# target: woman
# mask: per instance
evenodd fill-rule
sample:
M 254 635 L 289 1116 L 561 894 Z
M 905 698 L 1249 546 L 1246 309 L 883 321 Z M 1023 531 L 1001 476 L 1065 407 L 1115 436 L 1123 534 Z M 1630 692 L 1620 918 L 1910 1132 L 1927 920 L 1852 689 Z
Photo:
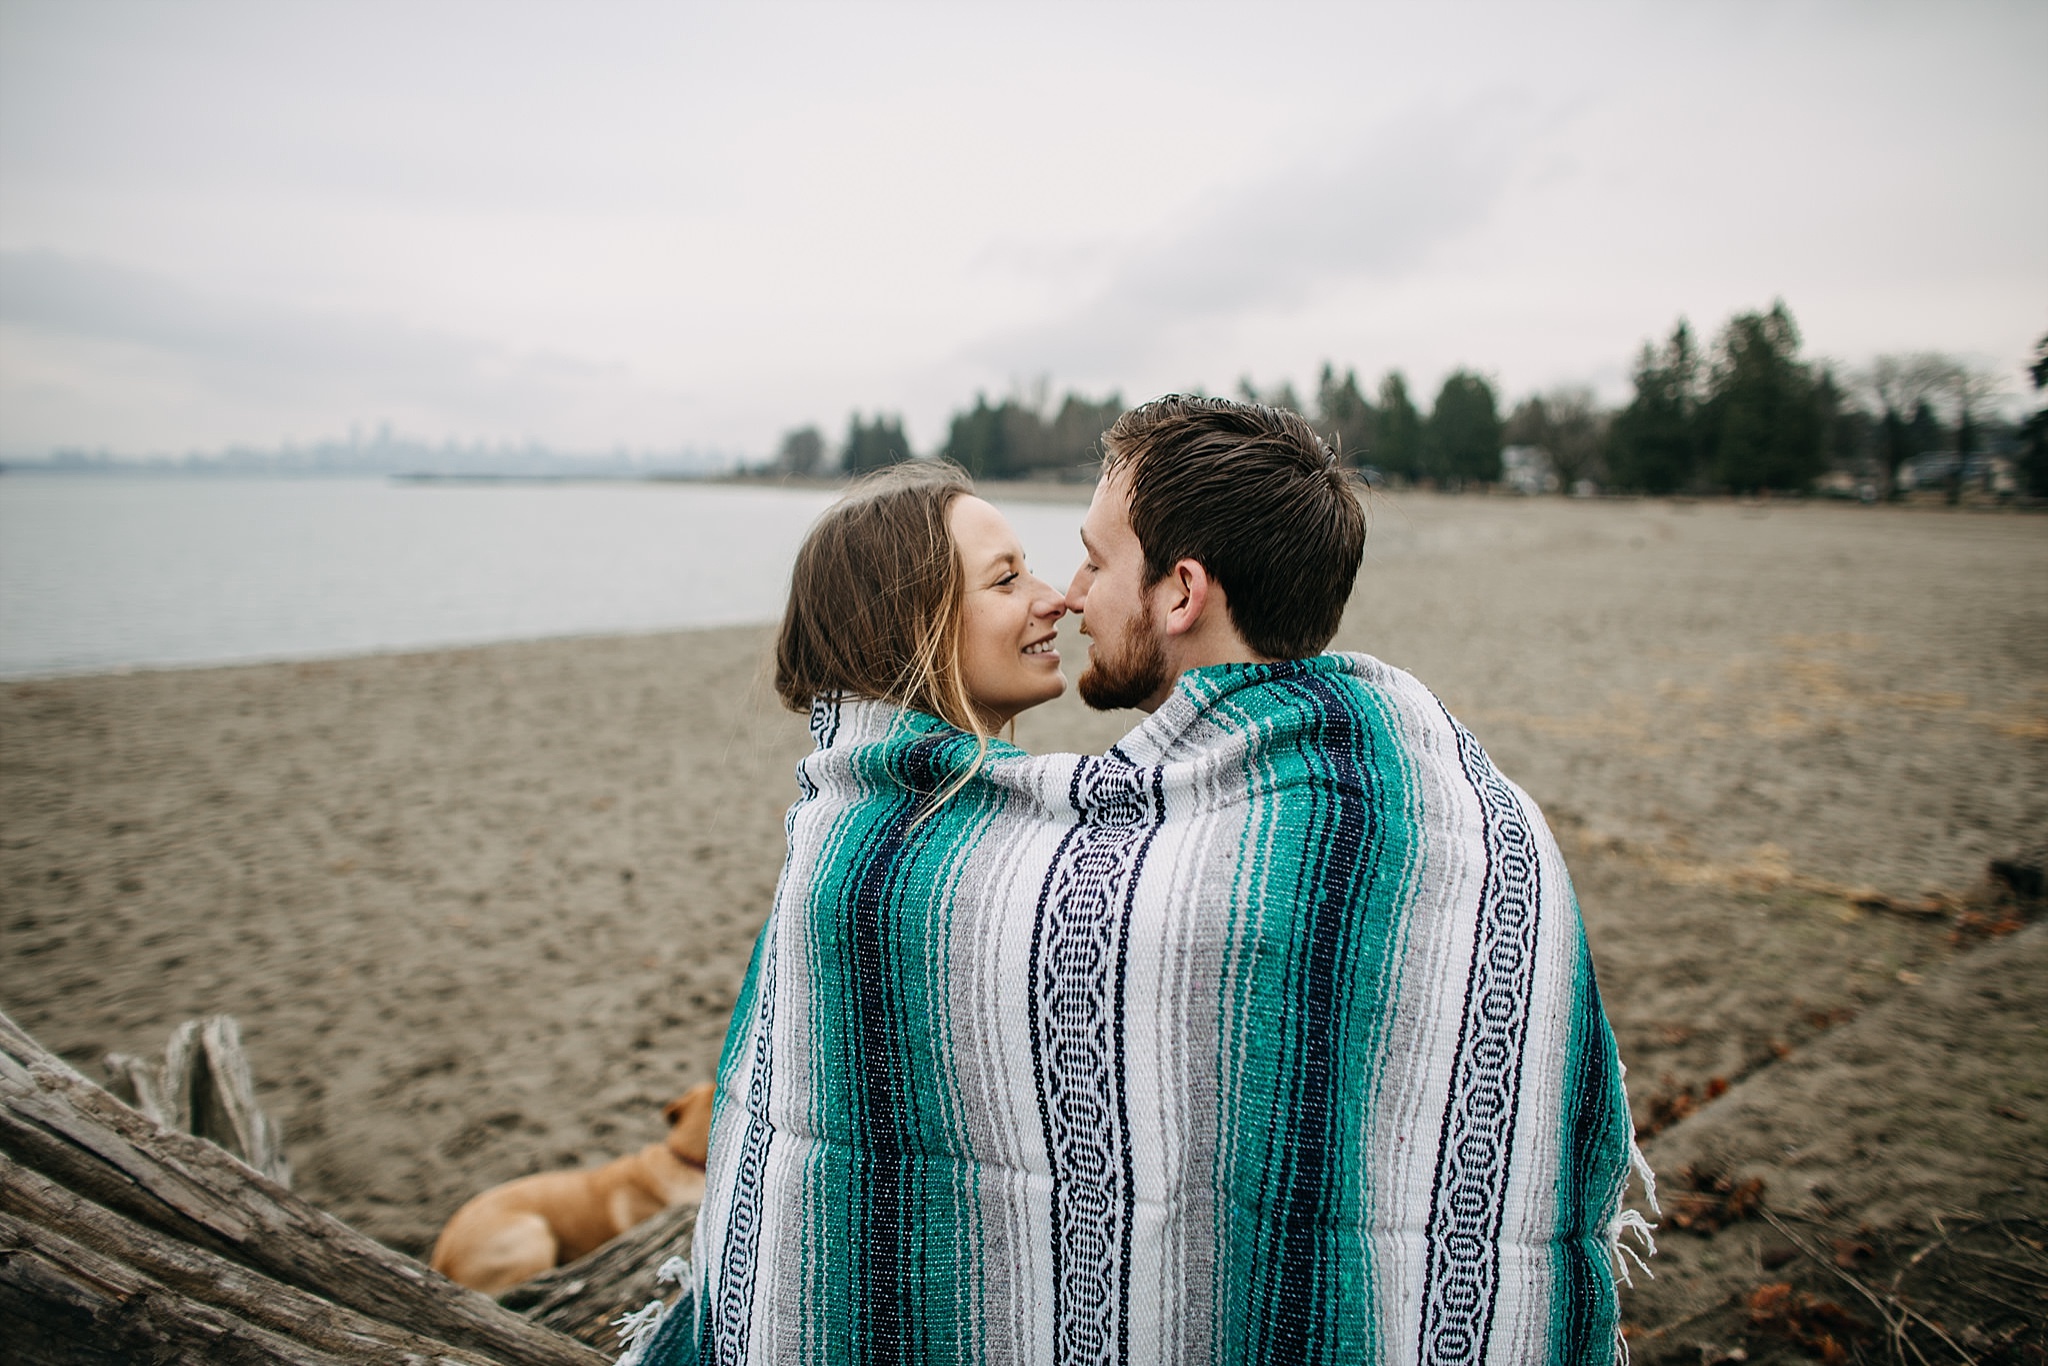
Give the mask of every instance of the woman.
M 1064 596 L 1029 570 L 1015 532 L 955 465 L 920 463 L 893 466 L 862 479 L 814 525 L 799 552 L 776 650 L 776 690 L 789 709 L 808 713 L 818 748 L 797 769 L 801 797 L 789 815 L 790 849 L 769 921 L 758 940 L 722 1057 L 711 1182 L 685 1301 L 696 1309 L 657 1318 L 656 1305 L 627 1321 L 624 1363 L 693 1362 L 721 1329 L 716 1304 L 750 1281 L 756 1257 L 781 1265 L 810 1188 L 860 1192 L 844 1219 L 826 1218 L 825 1240 L 849 1251 L 872 1217 L 899 1228 L 945 1199 L 912 1170 L 950 1142 L 921 1117 L 916 1081 L 946 1071 L 941 1003 L 917 1000 L 930 931 L 882 914 L 876 883 L 932 889 L 912 901 L 942 912 L 946 852 L 975 841 L 1006 798 L 1002 786 L 970 785 L 991 761 L 1026 758 L 996 737 L 1023 711 L 1064 693 L 1055 638 Z M 790 1034 L 792 1014 L 804 1014 L 799 1058 L 784 1040 L 781 1086 L 796 1068 L 846 1092 L 800 1120 L 783 1112 L 767 1081 L 775 1038 Z M 728 1263 L 728 1277 L 705 1278 L 712 1263 Z M 746 1244 L 742 1267 L 723 1245 Z

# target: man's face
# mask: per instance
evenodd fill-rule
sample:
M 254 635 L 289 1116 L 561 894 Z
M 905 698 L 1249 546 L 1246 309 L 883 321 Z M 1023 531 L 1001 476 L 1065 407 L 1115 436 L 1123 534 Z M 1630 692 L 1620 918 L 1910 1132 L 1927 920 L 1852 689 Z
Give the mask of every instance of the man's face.
M 1088 663 L 1078 682 L 1078 691 L 1087 705 L 1102 710 L 1136 707 L 1151 712 L 1169 695 L 1178 677 L 1166 659 L 1160 628 L 1151 611 L 1151 594 L 1144 589 L 1144 551 L 1129 521 L 1129 495 L 1126 479 L 1114 474 L 1099 481 L 1081 530 L 1087 558 L 1072 580 L 1066 600 L 1068 610 L 1082 615 L 1081 633 L 1090 639 Z

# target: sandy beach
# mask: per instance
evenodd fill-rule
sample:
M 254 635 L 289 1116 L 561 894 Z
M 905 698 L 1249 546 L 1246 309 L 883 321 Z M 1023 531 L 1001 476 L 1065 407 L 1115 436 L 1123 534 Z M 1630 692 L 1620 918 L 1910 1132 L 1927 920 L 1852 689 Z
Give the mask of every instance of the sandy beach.
M 1542 806 L 1565 843 L 1640 1125 L 1664 1125 L 1646 1147 L 1670 1188 L 1684 1164 L 1762 1180 L 1770 1207 L 1813 1239 L 1861 1238 L 1874 1276 L 1942 1220 L 2048 1213 L 2048 925 L 1956 919 L 1958 906 L 1988 907 L 1985 866 L 2048 839 L 2048 517 L 1919 508 L 1411 497 L 1376 500 L 1366 566 L 1337 645 L 1370 652 L 1423 678 Z M 462 1199 L 506 1177 L 604 1159 L 657 1138 L 663 1101 L 712 1074 L 734 994 L 773 890 L 804 731 L 766 687 L 763 627 L 337 660 L 28 681 L 0 687 L 0 1009 L 92 1076 L 106 1051 L 155 1052 L 179 1021 L 218 1010 L 239 1018 L 264 1102 L 283 1126 L 297 1191 L 378 1239 L 419 1254 Z M 1769 1262 L 1783 1234 L 1753 1218 L 1711 1236 L 1666 1228 L 1657 1276 L 1627 1297 L 1641 1360 L 1690 1360 L 1738 1330 L 1753 1286 L 1788 1280 L 1868 1311 L 1819 1264 Z M 1135 718 L 1089 714 L 1071 695 L 1019 720 L 1025 748 L 1101 750 Z M 1063 641 L 1070 680 L 1083 650 Z

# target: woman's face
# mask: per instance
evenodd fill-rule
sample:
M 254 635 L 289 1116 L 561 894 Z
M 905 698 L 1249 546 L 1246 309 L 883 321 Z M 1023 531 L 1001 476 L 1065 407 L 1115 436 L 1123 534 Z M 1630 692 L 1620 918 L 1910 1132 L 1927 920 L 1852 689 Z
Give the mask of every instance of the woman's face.
M 964 569 L 960 648 L 963 682 L 971 700 L 995 728 L 1006 724 L 1024 710 L 1059 696 L 1066 688 L 1054 642 L 1055 625 L 1065 611 L 1063 595 L 1027 570 L 1022 549 L 1009 524 L 993 506 L 970 494 L 954 499 L 948 511 L 948 529 Z

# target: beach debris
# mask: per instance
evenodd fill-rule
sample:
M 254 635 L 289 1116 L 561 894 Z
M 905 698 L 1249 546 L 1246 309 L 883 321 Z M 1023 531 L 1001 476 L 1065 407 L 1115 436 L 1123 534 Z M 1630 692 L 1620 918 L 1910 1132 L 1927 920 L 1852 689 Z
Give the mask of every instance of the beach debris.
M 1760 1243 L 1758 1255 L 1759 1261 L 1764 1269 L 1775 1271 L 1796 1260 L 1800 1255 L 1799 1250 L 1788 1243 L 1780 1241 Z
M 1726 1093 L 1730 1085 L 1726 1078 L 1719 1076 L 1712 1077 L 1699 1089 L 1689 1082 L 1681 1087 L 1673 1076 L 1666 1074 L 1662 1079 L 1662 1087 L 1647 1099 L 1649 1118 L 1636 1127 L 1635 1138 L 1639 1142 L 1651 1137 L 1696 1112 L 1699 1108 Z
M 1862 1238 L 1869 1236 L 1869 1228 L 1858 1229 L 1859 1237 L 1838 1237 L 1832 1240 L 1833 1257 L 1836 1267 L 1855 1271 L 1876 1256 L 1876 1249 Z
M 1858 1011 L 1851 1006 L 1839 1005 L 1826 1010 L 1809 1010 L 1803 1017 L 1808 1026 L 1816 1032 L 1823 1032 L 1840 1024 L 1846 1023 L 1856 1018 Z
M 1685 852 L 1682 841 L 1676 849 L 1653 846 L 1611 837 L 1601 843 L 1609 852 L 1637 857 L 1674 885 L 1715 887 L 1734 892 L 1797 892 L 1838 902 L 1859 911 L 1888 914 L 1915 920 L 1952 920 L 1951 945 L 1968 946 L 2017 930 L 2039 913 L 2048 894 L 2048 844 L 1989 861 L 1984 879 L 1966 891 L 1927 889 L 1916 895 L 1900 895 L 1866 885 L 1850 885 L 1794 871 L 1787 850 L 1773 844 L 1760 845 L 1746 861 L 1728 862 L 1700 859 Z
M 2048 847 L 2037 847 L 2000 859 L 1991 860 L 1988 871 L 1991 879 L 2002 885 L 2021 901 L 2040 902 L 2048 892 Z
M 1900 1340 L 1950 1341 L 1982 1362 L 2048 1362 L 2048 1222 L 2027 1216 L 2007 1216 L 1951 1223 L 1936 1222 L 1936 1238 L 1912 1252 L 1893 1279 L 1889 1299 L 1900 1306 L 1925 1309 L 1930 1317 L 1937 1305 L 1948 1337 L 1939 1340 L 1928 1329 L 1932 1320 L 1917 1313 L 1900 1317 Z
M 1932 1364 L 1940 1359 L 1982 1364 L 2048 1361 L 2048 1318 L 2038 1311 L 2048 1300 L 2048 1224 L 2026 1216 L 1989 1218 L 1950 1226 L 1935 1218 L 1936 1238 L 1902 1261 L 1888 1288 L 1880 1288 L 1856 1272 L 1879 1255 L 1876 1235 L 1861 1227 L 1855 1239 L 1834 1238 L 1831 1257 L 1806 1241 L 1766 1206 L 1757 1213 L 1804 1258 L 1850 1289 L 1879 1316 L 1890 1361 Z M 1878 1334 L 1838 1305 L 1796 1289 L 1788 1282 L 1761 1286 L 1750 1294 L 1751 1327 L 1789 1341 L 1825 1361 L 1863 1360 Z
M 1958 913 L 1947 937 L 1950 945 L 1960 947 L 1980 943 L 1986 940 L 2010 934 L 2022 928 L 2026 922 L 2014 908 L 1998 908 L 1984 911 L 1967 909 Z
M 2037 849 L 1990 861 L 1984 883 L 1957 902 L 1948 940 L 1952 946 L 1967 947 L 2016 932 L 2041 912 L 2043 904 L 2044 865 L 2048 865 L 2048 851 Z
M 1765 1186 L 1761 1179 L 1754 1177 L 1739 1181 L 1708 1163 L 1688 1163 L 1679 1167 L 1675 1175 L 1677 1189 L 1670 1193 L 1665 1219 L 1676 1228 L 1702 1234 L 1711 1234 L 1729 1225 L 1754 1217 L 1762 1207 Z
M 1795 1289 L 1790 1283 L 1772 1283 L 1757 1287 L 1747 1298 L 1748 1325 L 1758 1333 L 1784 1340 L 1798 1347 L 1809 1356 L 1829 1364 L 1850 1362 L 1852 1348 L 1876 1336 L 1871 1328 L 1840 1305 Z
M 0 1014 L 0 1322 L 8 1323 L 7 1359 L 29 1361 L 257 1361 L 330 1365 L 337 1361 L 433 1361 L 448 1366 L 487 1366 L 512 1360 L 537 1366 L 595 1366 L 603 1356 L 445 1279 L 313 1207 L 212 1143 L 158 1123 L 85 1078 Z
M 206 1139 L 281 1186 L 290 1186 L 290 1166 L 283 1149 L 281 1128 L 259 1105 L 237 1021 L 231 1016 L 218 1014 L 183 1023 L 172 1032 L 161 1063 L 120 1053 L 108 1053 L 103 1060 L 111 1092 L 161 1126 Z

